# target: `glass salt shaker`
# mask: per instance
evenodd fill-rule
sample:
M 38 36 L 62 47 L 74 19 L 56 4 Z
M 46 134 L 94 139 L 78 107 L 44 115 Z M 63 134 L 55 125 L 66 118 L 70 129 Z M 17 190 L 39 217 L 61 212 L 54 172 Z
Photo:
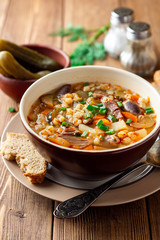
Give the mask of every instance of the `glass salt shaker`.
M 157 61 L 157 58 L 155 52 L 153 51 L 151 39 L 152 39 L 150 25 L 146 23 L 142 22 L 132 22 L 127 28 L 127 32 L 126 34 L 128 41 L 127 45 L 123 52 L 122 52 L 120 56 L 120 60 L 122 65 L 125 69 L 134 73 L 142 76 L 146 75 L 150 73 L 155 69 Z
M 134 19 L 133 10 L 132 10 L 128 8 L 121 7 L 114 9 L 111 13 L 111 19 L 110 17 L 111 26 L 107 34 L 104 39 L 104 47 L 110 56 L 111 56 L 115 58 L 119 58 L 120 54 L 124 49 L 127 43 L 126 34 L 126 29 L 127 27 L 133 20 Z

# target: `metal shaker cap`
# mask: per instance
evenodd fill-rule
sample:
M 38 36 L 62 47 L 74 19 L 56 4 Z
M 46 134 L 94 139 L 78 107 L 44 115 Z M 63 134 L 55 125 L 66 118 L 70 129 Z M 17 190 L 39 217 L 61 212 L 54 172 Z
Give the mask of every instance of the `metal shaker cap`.
M 111 17 L 110 20 L 112 24 L 123 24 L 132 22 L 134 18 L 134 14 L 133 10 L 128 8 L 122 7 L 114 9 L 111 13 Z
M 148 38 L 151 36 L 151 32 L 150 25 L 144 22 L 132 22 L 127 28 L 127 38 L 130 40 L 140 40 Z

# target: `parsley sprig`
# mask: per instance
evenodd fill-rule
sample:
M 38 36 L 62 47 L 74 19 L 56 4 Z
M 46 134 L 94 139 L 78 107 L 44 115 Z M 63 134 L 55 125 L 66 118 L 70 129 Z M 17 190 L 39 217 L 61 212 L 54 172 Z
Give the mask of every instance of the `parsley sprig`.
M 70 42 L 75 41 L 79 39 L 86 40 L 89 36 L 91 32 L 94 32 L 98 30 L 96 29 L 90 30 L 86 30 L 84 27 L 79 25 L 80 26 L 73 26 L 72 24 L 68 24 L 66 28 L 61 28 L 57 31 L 56 32 L 52 32 L 48 35 L 53 36 L 59 36 L 63 37 L 70 36 L 69 40 Z
M 79 66 L 87 64 L 93 64 L 95 60 L 104 60 L 106 56 L 106 52 L 104 48 L 103 42 L 98 42 L 96 41 L 98 37 L 102 35 L 104 33 L 106 33 L 110 26 L 110 23 L 108 23 L 103 27 L 102 27 L 96 31 L 95 35 L 91 37 L 89 37 L 89 33 L 93 30 L 87 30 L 81 26 L 74 27 L 71 25 L 66 28 L 68 29 L 61 29 L 57 32 L 52 33 L 49 35 L 54 36 L 59 36 L 63 37 L 67 36 L 71 36 L 69 40 L 70 41 L 74 41 L 79 39 L 80 37 L 83 41 L 79 43 L 72 53 L 70 55 L 71 62 L 71 66 Z

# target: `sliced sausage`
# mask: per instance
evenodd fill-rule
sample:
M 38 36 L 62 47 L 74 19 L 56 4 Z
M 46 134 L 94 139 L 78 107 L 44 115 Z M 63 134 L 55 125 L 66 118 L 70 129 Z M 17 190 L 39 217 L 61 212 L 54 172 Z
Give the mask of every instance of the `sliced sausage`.
M 115 134 L 113 135 L 107 135 L 104 139 L 104 141 L 99 144 L 101 147 L 110 148 L 118 147 L 118 145 L 120 142 L 120 138 Z
M 95 92 L 94 90 L 93 97 L 96 98 L 102 98 L 103 96 L 107 96 L 108 94 L 104 91 L 100 90 L 96 90 Z
M 62 135 L 61 137 L 66 140 L 72 145 L 77 145 L 81 148 L 84 148 L 91 144 L 92 143 L 88 140 L 80 137 L 78 137 L 71 135 Z
M 103 105 L 106 106 L 110 113 L 114 115 L 117 119 L 119 119 L 123 118 L 123 116 L 120 109 L 119 108 L 117 104 L 114 100 L 110 100 L 112 101 L 105 101 L 104 100 Z
M 62 86 L 58 92 L 57 95 L 59 99 L 62 95 L 63 95 L 71 92 L 72 88 L 71 84 L 67 84 L 63 86 Z
M 77 132 L 80 132 L 77 128 L 73 126 L 70 126 L 66 128 L 65 127 L 62 133 L 62 137 L 64 135 L 72 135 Z
M 134 102 L 130 100 L 127 100 L 123 102 L 123 106 L 126 111 L 138 116 L 139 115 L 141 114 L 141 110 L 139 106 Z

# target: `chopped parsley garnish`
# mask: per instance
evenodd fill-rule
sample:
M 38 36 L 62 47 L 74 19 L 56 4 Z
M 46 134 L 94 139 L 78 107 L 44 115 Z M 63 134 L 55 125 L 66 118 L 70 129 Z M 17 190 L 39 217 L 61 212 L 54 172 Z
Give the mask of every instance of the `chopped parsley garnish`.
M 103 135 L 100 135 L 99 137 L 100 141 L 103 141 L 104 139 Z
M 87 101 L 81 100 L 83 101 L 79 101 L 79 103 L 84 105 L 86 102 Z
M 75 131 L 74 136 L 80 137 L 81 135 L 81 133 L 80 132 L 76 132 Z
M 120 108 L 121 107 L 123 106 L 122 102 L 118 101 L 117 104 Z
M 109 131 L 106 131 L 107 134 L 112 135 L 116 132 L 115 131 L 114 129 L 110 129 Z
M 100 129 L 104 131 L 106 131 L 110 128 L 109 127 L 103 124 L 103 120 L 101 118 L 97 123 L 96 125 L 100 128 L 98 129 Z
M 64 121 L 62 122 L 62 126 L 64 126 L 69 127 L 69 123 L 68 123 Z
M 117 122 L 117 119 L 111 114 L 109 114 L 107 118 L 111 121 L 113 122 Z
M 88 96 L 90 97 L 93 96 L 93 92 L 88 92 Z
M 61 107 L 60 110 L 62 111 L 66 111 L 67 108 L 65 107 Z
M 97 115 L 98 114 L 96 110 L 94 109 L 91 111 L 93 115 Z
M 83 116 L 84 120 L 85 119 L 91 118 L 91 113 L 85 113 Z
M 132 119 L 127 119 L 126 122 L 126 124 L 130 124 L 132 121 Z
M 87 107 L 87 110 L 92 111 L 94 110 L 94 107 L 93 106 L 89 104 Z
M 101 107 L 99 111 L 100 114 L 103 115 L 107 112 L 107 108 L 105 107 Z
M 100 103 L 95 106 L 101 107 L 104 105 L 101 103 Z
M 85 137 L 88 135 L 88 131 L 84 131 L 82 135 L 80 136 Z
M 15 108 L 10 107 L 7 109 L 11 112 L 16 112 Z
M 110 127 L 102 124 L 103 125 L 99 126 L 100 129 L 104 131 L 107 131 L 109 128 Z
M 101 118 L 97 123 L 96 125 L 99 127 L 103 124 L 103 120 Z
M 153 113 L 153 109 L 151 108 L 145 108 L 145 112 L 148 113 L 146 114 Z
M 84 86 L 88 86 L 90 84 L 86 82 L 82 85 Z

